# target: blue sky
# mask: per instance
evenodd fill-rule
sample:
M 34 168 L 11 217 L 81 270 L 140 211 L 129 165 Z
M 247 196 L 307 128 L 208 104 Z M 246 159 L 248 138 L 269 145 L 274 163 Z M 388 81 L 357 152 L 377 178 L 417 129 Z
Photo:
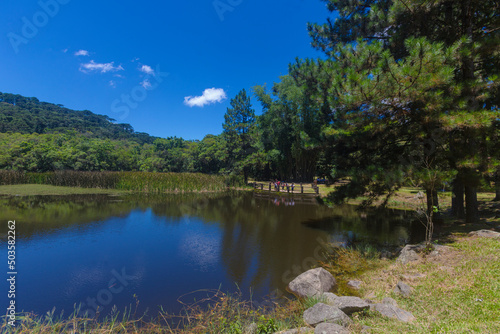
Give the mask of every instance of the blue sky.
M 311 47 L 306 27 L 307 22 L 325 22 L 328 15 L 324 2 L 317 0 L 262 1 L 258 0 L 150 1 L 44 0 L 3 0 L 0 16 L 0 91 L 36 97 L 43 101 L 63 104 L 69 108 L 81 110 L 86 109 L 115 118 L 119 122 L 131 124 L 135 130 L 162 137 L 175 136 L 187 139 L 202 139 L 205 134 L 219 134 L 222 130 L 223 117 L 231 99 L 243 88 L 250 90 L 254 85 L 267 83 L 269 87 L 287 72 L 288 64 L 296 58 L 319 57 L 320 53 Z M 261 110 L 255 99 L 254 109 Z

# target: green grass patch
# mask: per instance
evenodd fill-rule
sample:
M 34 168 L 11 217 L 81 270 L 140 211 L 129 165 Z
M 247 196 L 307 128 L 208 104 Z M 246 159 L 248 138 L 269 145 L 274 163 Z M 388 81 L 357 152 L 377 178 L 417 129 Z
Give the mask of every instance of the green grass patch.
M 451 250 L 436 258 L 426 258 L 421 261 L 404 266 L 391 261 L 377 270 L 366 272 L 359 278 L 365 282 L 362 294 L 378 301 L 385 297 L 391 297 L 397 300 L 400 307 L 413 313 L 417 319 L 411 323 L 404 323 L 371 314 L 357 318 L 355 329 L 359 330 L 364 325 L 369 325 L 374 333 L 500 333 L 500 241 L 482 238 L 468 238 L 459 238 L 451 246 Z M 408 299 L 395 294 L 391 291 L 400 279 L 414 288 L 413 294 Z M 425 277 L 407 280 L 408 274 L 422 273 Z

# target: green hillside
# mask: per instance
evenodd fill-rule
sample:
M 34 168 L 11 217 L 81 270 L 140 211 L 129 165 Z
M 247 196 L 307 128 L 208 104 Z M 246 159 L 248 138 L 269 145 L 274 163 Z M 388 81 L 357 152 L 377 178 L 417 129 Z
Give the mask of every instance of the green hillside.
M 79 133 L 85 133 L 92 137 L 114 139 L 130 139 L 142 144 L 145 143 L 153 143 L 156 138 L 144 133 L 136 133 L 130 124 L 117 124 L 114 119 L 107 116 L 95 114 L 88 110 L 78 111 L 66 108 L 63 105 L 44 102 L 40 102 L 37 98 L 0 92 L 0 132 L 4 133 L 9 132 L 13 132 L 25 134 L 31 134 L 35 133 L 42 134 L 60 132 L 64 132 L 68 130 L 76 131 Z

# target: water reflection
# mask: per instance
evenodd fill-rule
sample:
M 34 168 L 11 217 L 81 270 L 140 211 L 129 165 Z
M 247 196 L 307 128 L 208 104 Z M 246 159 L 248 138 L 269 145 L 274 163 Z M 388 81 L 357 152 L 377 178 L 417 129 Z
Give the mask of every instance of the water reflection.
M 178 296 L 200 289 L 212 289 L 235 290 L 235 282 L 247 297 L 252 286 L 254 298 L 258 299 L 276 289 L 284 290 L 287 283 L 297 274 L 310 268 L 322 253 L 321 243 L 332 242 L 347 244 L 362 240 L 384 246 L 398 245 L 405 241 L 417 242 L 422 238 L 418 226 L 408 223 L 408 216 L 403 212 L 392 211 L 359 213 L 352 205 L 332 209 L 314 204 L 315 200 L 285 197 L 259 197 L 251 193 L 226 193 L 198 195 L 137 195 L 117 197 L 107 196 L 68 196 L 64 197 L 0 198 L 0 219 L 4 221 L 16 219 L 20 270 L 18 303 L 22 309 L 42 314 L 54 308 L 71 311 L 75 304 L 82 303 L 91 310 L 96 303 L 106 314 L 114 304 L 120 309 L 135 303 L 134 294 L 140 301 L 139 312 L 149 309 L 152 314 L 161 306 L 172 312 L 178 312 L 181 306 L 177 301 Z M 6 258 L 5 238 L 1 239 L 0 258 Z M 124 269 L 125 284 L 116 277 Z M 0 233 L 6 234 L 6 224 L 1 224 Z

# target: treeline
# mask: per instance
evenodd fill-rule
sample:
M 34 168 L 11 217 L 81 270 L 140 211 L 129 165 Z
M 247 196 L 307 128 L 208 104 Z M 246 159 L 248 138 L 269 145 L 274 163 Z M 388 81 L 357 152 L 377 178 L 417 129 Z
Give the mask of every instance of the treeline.
M 64 133 L 40 134 L 0 133 L 0 169 L 33 172 L 44 172 L 62 170 L 89 171 L 134 171 L 157 172 L 198 172 L 212 174 L 220 172 L 220 162 L 215 151 L 222 150 L 218 146 L 219 142 L 216 136 L 206 136 L 204 140 L 197 142 L 186 141 L 179 138 L 158 138 L 152 144 L 146 143 L 140 144 L 132 140 L 98 138 L 87 133 L 83 134 L 75 131 L 68 131 Z

